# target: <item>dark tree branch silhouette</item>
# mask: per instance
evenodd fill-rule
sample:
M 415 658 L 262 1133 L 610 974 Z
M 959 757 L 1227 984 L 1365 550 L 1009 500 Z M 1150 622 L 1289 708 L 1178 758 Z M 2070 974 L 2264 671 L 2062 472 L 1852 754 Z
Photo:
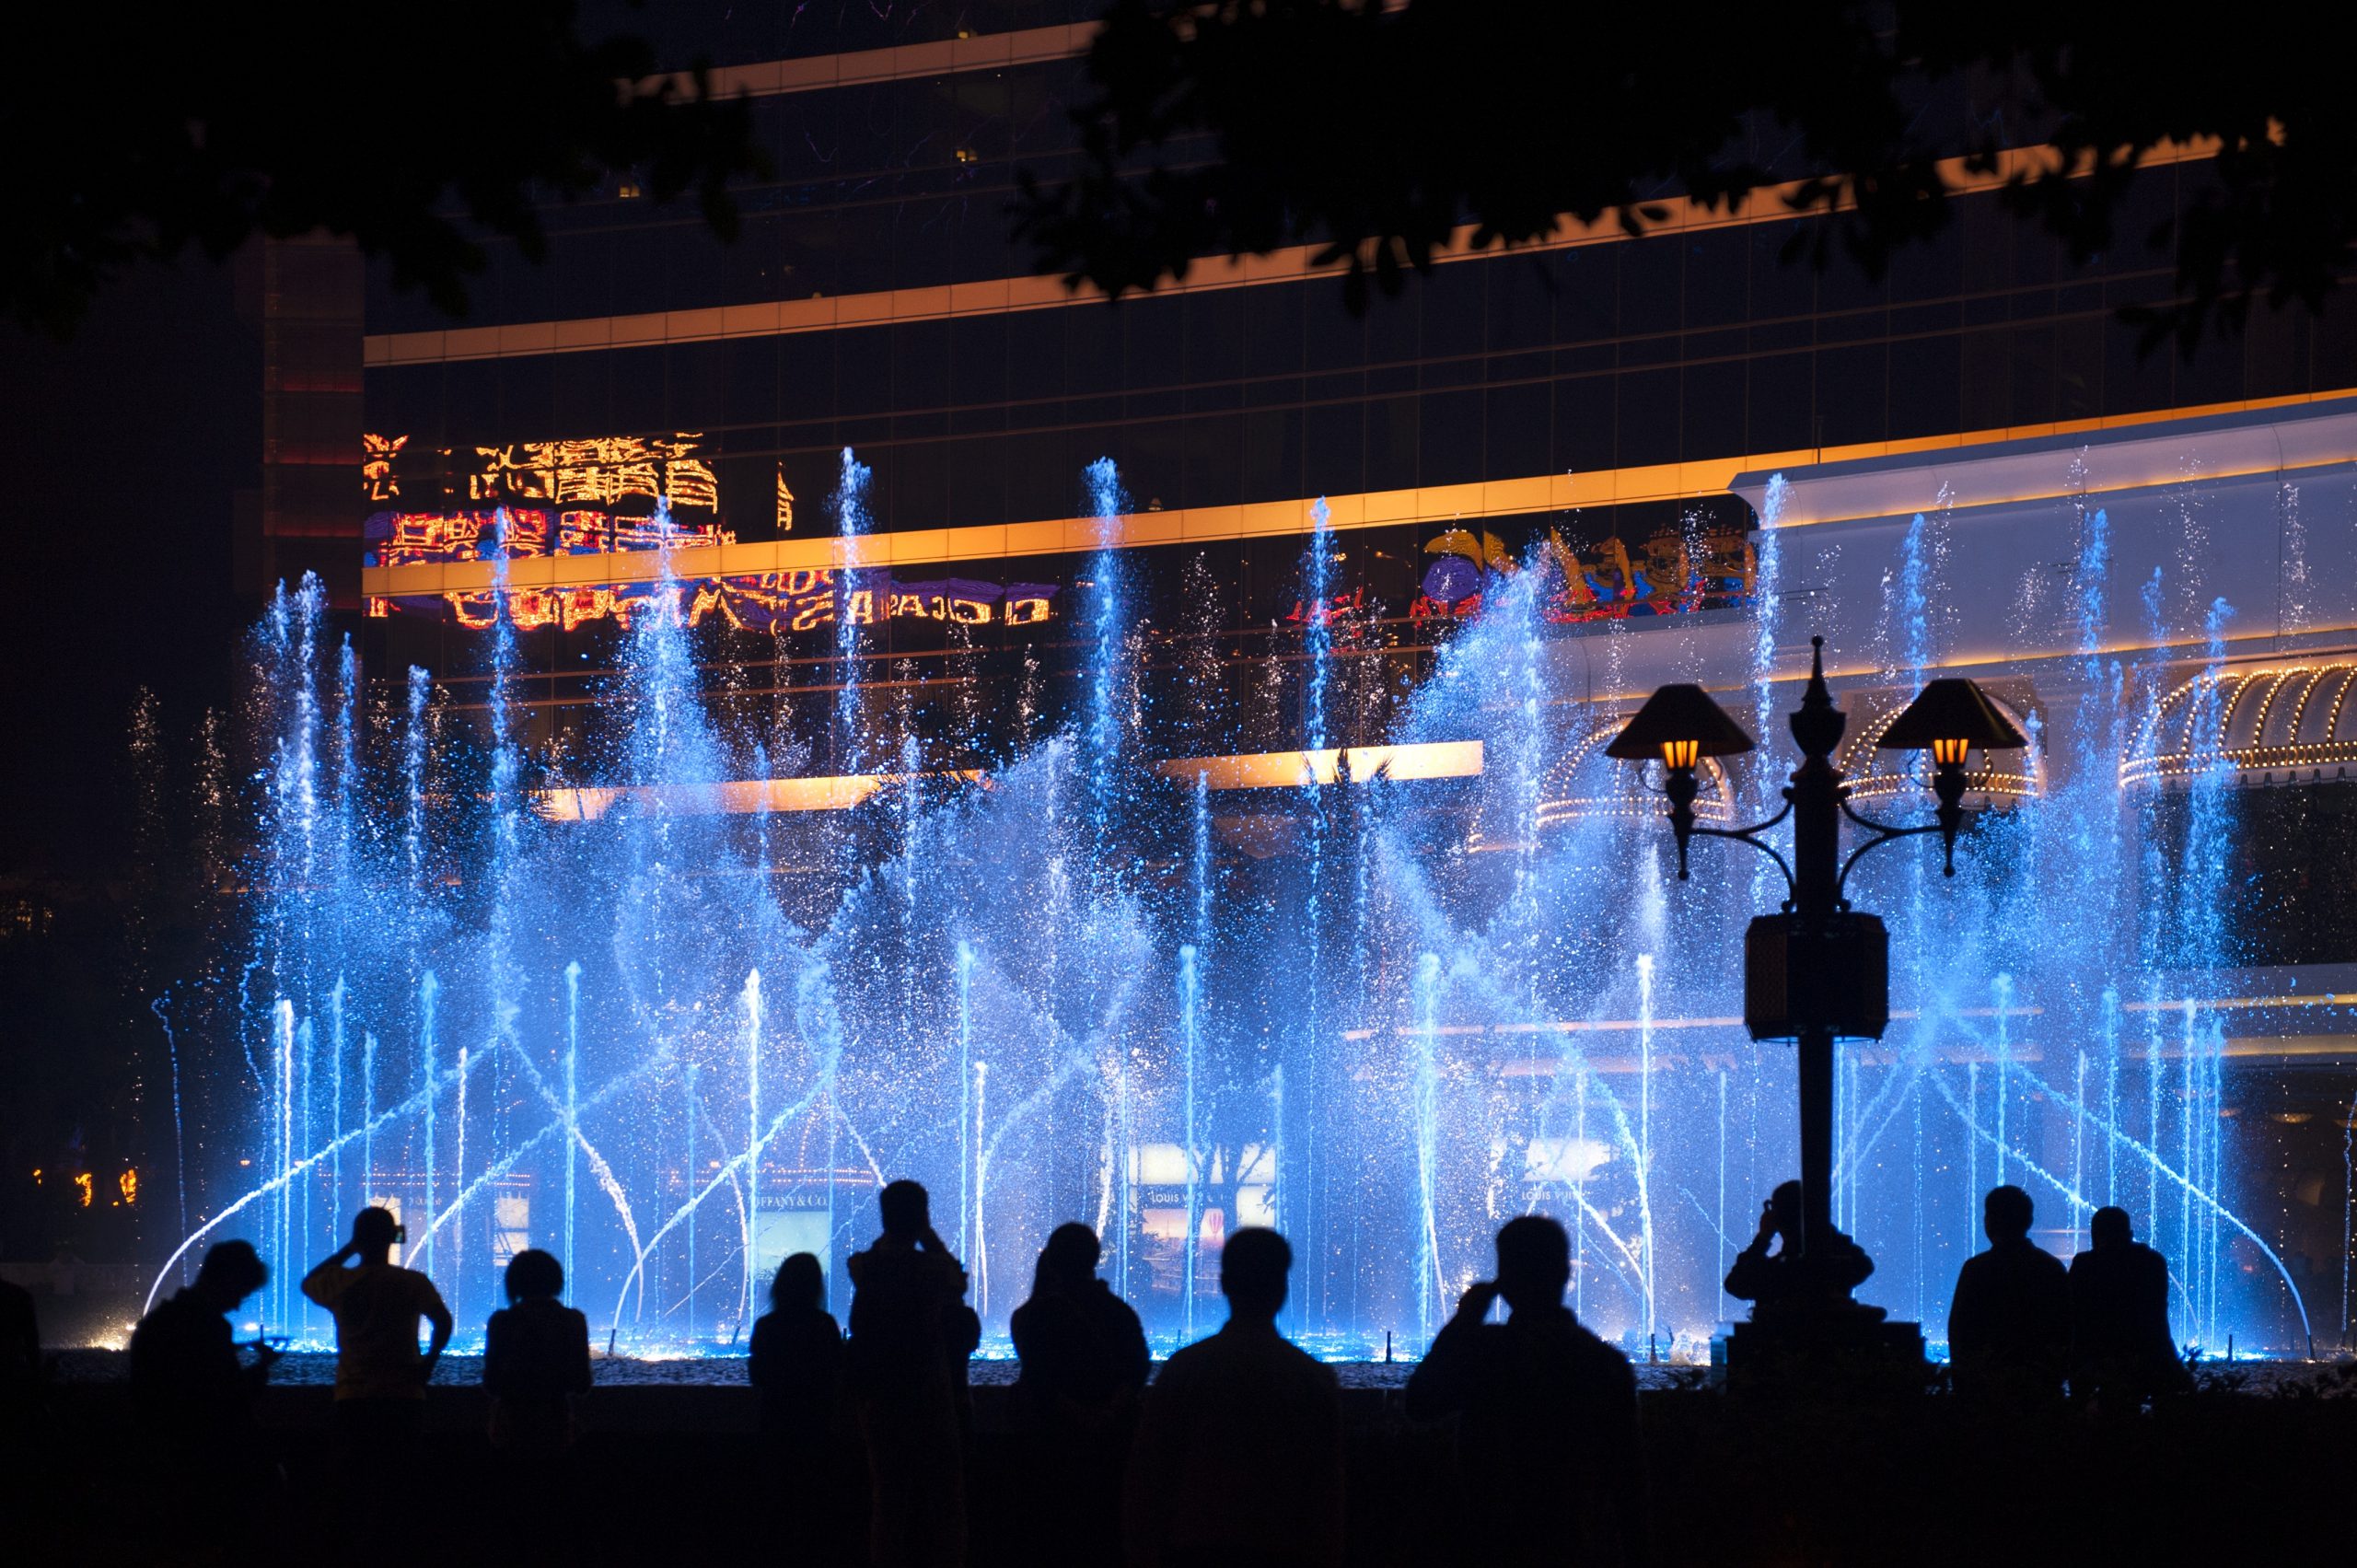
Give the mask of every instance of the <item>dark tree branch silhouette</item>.
M 1794 214 L 1820 216 L 1793 246 L 1820 264 L 1838 248 L 1877 276 L 1898 251 L 1943 229 L 1961 185 L 1996 179 L 2010 214 L 2062 242 L 2076 263 L 2132 242 L 2175 262 L 2175 297 L 2130 308 L 2148 345 L 2174 337 L 2188 354 L 2209 330 L 2240 325 L 2255 299 L 2317 306 L 2349 264 L 2357 227 L 2357 106 L 2334 48 L 2284 49 L 2282 31 L 2258 24 L 2163 28 L 2124 6 L 1916 0 L 1776 7 L 1733 0 L 1597 6 L 1504 0 L 1115 0 L 1087 61 L 1097 96 L 1075 112 L 1084 141 L 1073 177 L 1052 187 L 1026 179 L 1016 217 L 1043 267 L 1117 296 L 1184 277 L 1195 260 L 1305 245 L 1339 272 L 1354 309 L 1459 241 L 1480 250 L 1543 241 L 1568 217 L 1646 233 L 1672 194 L 1722 211 L 1772 185 Z M 2174 224 L 2133 218 L 2130 187 L 2138 169 L 2191 150 L 2206 170 Z M 1970 130 L 1919 110 L 1942 87 L 1963 95 Z M 1753 149 L 1790 143 L 1805 168 L 1772 168 Z
M 219 259 L 256 234 L 283 238 L 322 230 L 348 238 L 453 316 L 466 313 L 469 278 L 482 269 L 482 236 L 505 236 L 536 260 L 546 248 L 536 203 L 581 197 L 628 173 L 657 202 L 691 195 L 724 238 L 736 232 L 730 177 L 761 169 L 745 103 L 713 99 L 703 70 L 657 76 L 653 47 L 633 36 L 582 41 L 570 0 L 414 0 L 395 8 L 307 5 L 54 8 L 17 36 L 21 69 L 5 113 L 16 160 L 12 241 L 0 255 L 0 308 L 25 325 L 62 335 L 78 324 L 96 291 L 126 268 L 196 248 Z

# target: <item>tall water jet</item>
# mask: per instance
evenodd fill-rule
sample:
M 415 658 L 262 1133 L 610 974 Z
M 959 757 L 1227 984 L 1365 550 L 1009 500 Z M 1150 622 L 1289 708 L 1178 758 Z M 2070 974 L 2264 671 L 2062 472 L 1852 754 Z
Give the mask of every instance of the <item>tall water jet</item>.
M 1110 853 L 1120 757 L 1125 735 L 1122 708 L 1128 683 L 1126 650 L 1130 611 L 1124 589 L 1125 566 L 1119 546 L 1120 528 L 1130 505 L 1113 459 L 1102 457 L 1090 464 L 1083 476 L 1090 512 L 1097 532 L 1097 550 L 1090 559 L 1089 655 L 1086 673 L 1086 762 L 1093 845 L 1100 859 Z
M 1311 529 L 1304 568 L 1306 660 L 1301 742 L 1306 759 L 1301 781 L 1306 842 L 1301 931 L 1308 984 L 1300 993 L 1302 1021 L 1298 1051 L 1307 1092 L 1302 1098 L 1306 1115 L 1287 1144 L 1296 1150 L 1299 1202 L 1290 1217 L 1306 1258 L 1318 1260 L 1306 1277 L 1299 1308 L 1300 1320 L 1319 1330 L 1326 1327 L 1328 1273 L 1325 1260 L 1323 1172 L 1320 1167 L 1322 1123 L 1318 1109 L 1324 1083 L 1322 995 L 1327 805 L 1317 772 L 1317 759 L 1328 747 L 1328 693 L 1333 655 L 1330 619 L 1332 547 L 1329 508 L 1322 496 L 1311 507 Z
M 1183 1057 L 1183 1135 L 1185 1224 L 1179 1276 L 1181 1336 L 1185 1342 L 1193 1342 L 1202 1204 L 1202 1156 L 1197 1123 L 1197 1071 L 1201 1042 L 1201 985 L 1198 946 L 1189 942 L 1179 948 L 1178 1000 Z
M 1412 1080 L 1417 1180 L 1416 1299 L 1419 1345 L 1428 1349 L 1438 1329 L 1441 1282 L 1437 1217 L 1438 1067 L 1438 1008 L 1440 961 L 1437 955 L 1427 953 L 1419 957 L 1415 973 L 1417 1025 L 1412 1034 L 1416 1052 Z
M 973 1163 L 978 1144 L 972 1121 L 975 1083 L 972 1047 L 972 978 L 976 954 L 970 943 L 960 939 L 957 947 L 958 1063 L 958 1247 L 960 1258 L 967 1255 L 970 1220 L 974 1205 Z
M 176 1204 L 180 1235 L 188 1234 L 187 1209 L 188 1186 L 185 1147 L 185 1129 L 178 1040 L 170 1021 L 168 993 L 150 1000 L 149 1008 L 159 1023 L 166 1039 L 172 1107 Z
M 451 1271 L 451 1308 L 463 1321 L 466 1307 L 465 1233 L 460 1220 L 470 1187 L 468 1178 L 469 1084 L 471 1047 L 461 1043 L 457 1051 L 454 1116 L 456 1150 L 453 1175 L 453 1197 L 447 1217 L 457 1238 L 459 1260 Z M 439 1230 L 447 1215 L 429 1211 L 428 1223 L 431 1229 Z
M 1993 1146 L 1994 1185 L 2005 1186 L 2008 1146 L 2008 1109 L 2013 1090 L 2008 1076 L 2013 993 L 2012 976 L 2001 972 L 1992 982 L 1994 1050 L 1992 1074 L 1995 1134 Z
M 749 970 L 742 992 L 748 1131 L 744 1155 L 746 1222 L 742 1245 L 744 1286 L 741 1319 L 749 1323 L 759 1310 L 758 1253 L 761 1133 L 761 1063 L 763 1019 L 761 979 L 759 969 Z
M 580 1147 L 579 1100 L 579 1019 L 581 964 L 575 959 L 567 963 L 564 972 L 566 997 L 566 1042 L 563 1067 L 564 1097 L 564 1157 L 563 1170 L 563 1262 L 568 1281 L 577 1281 L 577 1185 Z
M 858 668 L 860 621 L 850 612 L 838 617 L 835 628 L 836 679 L 832 726 L 834 771 L 841 774 L 855 774 L 865 771 Z M 848 579 L 850 563 L 860 558 L 860 543 L 872 526 L 868 497 L 873 473 L 868 466 L 858 461 L 851 447 L 841 450 L 838 484 L 831 502 L 837 523 L 838 559 L 845 563 L 839 569 Z
M 364 1031 L 362 1061 L 362 1163 L 363 1180 L 362 1205 L 378 1207 L 375 1159 L 375 1129 L 377 1124 L 376 1083 L 377 1044 L 374 1031 Z
M 296 1028 L 293 1002 L 283 998 L 274 1005 L 274 1074 L 277 1113 L 273 1122 L 275 1144 L 273 1166 L 283 1174 L 295 1167 Z M 295 1232 L 293 1183 L 279 1186 L 275 1243 L 279 1256 L 292 1255 Z M 291 1324 L 297 1308 L 282 1270 L 277 1282 L 278 1307 L 273 1316 L 280 1324 Z
M 685 1141 L 682 1166 L 684 1189 L 691 1191 L 701 1177 L 697 1162 L 697 1121 L 701 1103 L 698 1089 L 700 1064 L 690 1060 L 684 1066 L 681 1086 L 683 1100 L 681 1120 Z M 697 1219 L 701 1204 L 691 1201 L 684 1204 L 686 1261 L 684 1307 L 686 1342 L 692 1346 L 697 1337 L 696 1304 L 700 1282 L 697 1253 Z
M 418 1045 L 422 1105 L 423 1157 L 421 1167 L 424 1214 L 427 1225 L 410 1260 L 412 1267 L 426 1269 L 433 1243 L 432 1219 L 435 1213 L 436 1161 L 436 1032 L 439 983 L 433 969 L 424 970 L 418 982 Z
M 1643 1242 L 1643 1331 L 1649 1347 L 1657 1329 L 1656 1251 L 1651 1200 L 1654 1156 L 1653 1121 L 1655 958 L 1652 953 L 1637 954 L 1640 1122 L 1635 1155 Z

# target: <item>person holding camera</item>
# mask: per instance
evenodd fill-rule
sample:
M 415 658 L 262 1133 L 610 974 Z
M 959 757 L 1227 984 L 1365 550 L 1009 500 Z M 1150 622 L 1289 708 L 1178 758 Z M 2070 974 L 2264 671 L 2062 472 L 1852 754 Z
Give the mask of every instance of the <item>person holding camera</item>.
M 853 1289 L 847 1368 L 870 1465 L 870 1561 L 875 1568 L 955 1568 L 966 1561 L 966 1364 L 979 1337 L 979 1320 L 965 1300 L 968 1274 L 930 1224 L 928 1192 L 920 1183 L 901 1179 L 886 1185 L 877 1195 L 882 1234 L 870 1248 L 846 1260 Z
M 370 1206 L 356 1216 L 348 1243 L 305 1275 L 302 1294 L 334 1316 L 337 1330 L 338 1360 L 334 1395 L 336 1420 L 351 1461 L 365 1468 L 378 1460 L 399 1458 L 419 1428 L 427 1384 L 454 1328 L 452 1316 L 427 1275 L 391 1261 L 392 1248 L 406 1239 L 404 1230 L 389 1210 Z M 421 1318 L 432 1326 L 430 1343 L 421 1353 L 417 1334 Z
M 1415 1421 L 1456 1420 L 1458 1480 L 1466 1510 L 1466 1559 L 1517 1568 L 1562 1563 L 1638 1563 L 1649 1559 L 1635 1375 L 1626 1356 L 1583 1326 L 1564 1299 L 1573 1267 L 1569 1237 L 1556 1219 L 1533 1214 L 1510 1220 L 1495 1236 L 1495 1277 L 1471 1284 L 1406 1385 L 1405 1412 Z M 1494 1305 L 1503 1300 L 1511 1314 L 1503 1323 L 1487 1322 Z

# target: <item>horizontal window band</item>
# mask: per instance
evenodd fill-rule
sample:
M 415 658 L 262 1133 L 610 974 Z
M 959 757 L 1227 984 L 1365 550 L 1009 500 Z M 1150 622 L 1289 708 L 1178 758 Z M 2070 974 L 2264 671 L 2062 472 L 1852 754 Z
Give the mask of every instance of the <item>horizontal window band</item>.
M 649 313 L 370 335 L 364 340 L 364 364 L 371 367 L 540 356 L 625 348 L 820 332 L 900 322 L 930 321 L 1103 303 L 1103 295 L 1088 286 L 1069 290 L 1059 276 L 1022 275 L 962 284 Z M 1185 278 L 1157 287 L 1156 295 L 1204 292 L 1334 278 L 1335 268 L 1314 264 L 1323 246 L 1285 247 L 1262 257 L 1227 257 L 1199 261 Z M 1665 238 L 1792 220 L 1789 200 L 1805 182 L 1793 181 L 1758 188 L 1732 207 L 1711 207 L 1683 196 L 1647 203 L 1664 213 L 1643 238 Z M 1434 258 L 1441 264 L 1627 242 L 1631 237 L 1608 215 L 1589 224 L 1568 219 L 1555 236 L 1506 250 L 1473 248 L 1474 225 L 1462 226 Z M 1965 195 L 1996 191 L 2016 177 L 2035 175 L 2052 167 L 2052 154 L 2041 147 L 2002 153 L 1991 169 L 1975 170 L 1965 158 L 1945 159 L 1938 166 L 1953 194 Z M 2214 157 L 2215 144 L 2167 145 L 2149 152 L 2142 168 L 2162 168 Z
M 911 78 L 968 74 L 1076 57 L 1086 53 L 1097 29 L 1092 22 L 1017 29 L 866 50 L 794 57 L 712 68 L 708 78 L 714 96 L 761 98 L 867 85 Z M 677 72 L 642 86 L 641 91 L 656 90 L 668 80 L 687 87 L 692 78 Z

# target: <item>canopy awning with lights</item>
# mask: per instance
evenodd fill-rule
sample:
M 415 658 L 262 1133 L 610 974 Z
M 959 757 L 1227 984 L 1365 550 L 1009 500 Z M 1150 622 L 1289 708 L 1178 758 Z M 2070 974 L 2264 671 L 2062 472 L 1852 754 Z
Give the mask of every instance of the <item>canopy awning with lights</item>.
M 2347 781 L 2357 767 L 2357 705 L 2348 702 L 2357 679 L 2357 657 L 2198 671 L 2167 688 L 2120 763 L 2121 783 L 2169 788 L 2213 776 L 2242 786 Z

